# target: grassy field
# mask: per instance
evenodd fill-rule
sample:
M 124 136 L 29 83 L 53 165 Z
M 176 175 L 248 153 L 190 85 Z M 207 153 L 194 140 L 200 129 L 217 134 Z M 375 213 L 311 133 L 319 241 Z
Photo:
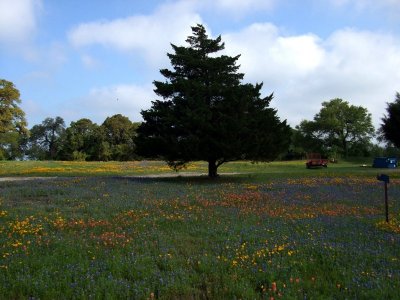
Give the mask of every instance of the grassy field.
M 95 176 L 145 176 L 151 174 L 180 174 L 184 175 L 190 173 L 207 174 L 207 164 L 204 162 L 195 162 L 190 164 L 184 169 L 177 173 L 167 166 L 164 162 L 154 161 L 114 162 L 90 162 L 58 161 L 23 161 L 19 162 L 11 161 L 0 161 L 0 177 L 15 176 L 31 176 L 49 177 L 56 176 L 60 177 Z M 375 176 L 377 172 L 386 172 L 395 177 L 400 179 L 400 171 L 387 169 L 383 170 L 371 168 L 372 160 L 368 159 L 354 161 L 343 161 L 337 164 L 330 164 L 328 168 L 306 170 L 305 165 L 305 161 L 299 161 L 264 163 L 253 163 L 244 161 L 232 162 L 224 164 L 218 169 L 218 173 L 239 173 L 242 175 L 255 177 L 263 179 L 268 178 L 282 177 L 315 176 L 351 176 L 355 175 L 364 177 Z
M 47 178 L 18 181 L 0 181 L 0 294 L 2 299 L 114 299 L 365 299 L 400 299 L 400 171 L 360 167 L 360 163 L 343 162 L 324 169 L 306 170 L 303 162 L 256 164 L 244 162 L 231 163 L 220 168 L 220 173 L 240 173 L 209 180 L 205 176 L 164 178 L 147 178 L 142 175 L 172 173 L 162 162 L 146 162 L 121 163 L 49 162 L 0 162 L 0 176 L 38 176 Z M 384 222 L 383 183 L 376 181 L 376 173 L 389 173 L 391 181 L 389 185 L 390 223 Z M 193 163 L 184 172 L 203 174 L 207 172 L 205 163 Z

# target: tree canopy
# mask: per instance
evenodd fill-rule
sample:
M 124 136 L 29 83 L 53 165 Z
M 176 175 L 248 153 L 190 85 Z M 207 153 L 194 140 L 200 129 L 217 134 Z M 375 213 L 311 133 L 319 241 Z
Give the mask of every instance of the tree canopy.
M 372 124 L 371 115 L 365 107 L 351 105 L 346 101 L 337 98 L 323 103 L 320 112 L 315 115 L 313 121 L 303 120 L 297 128 L 303 136 L 309 142 L 315 140 L 314 146 L 326 152 L 330 152 L 334 154 L 338 152 L 346 157 L 351 153 L 353 154 L 366 148 L 369 144 L 371 139 L 374 135 L 374 128 Z
M 134 138 L 139 123 L 133 123 L 126 117 L 119 114 L 107 118 L 100 126 L 85 117 L 75 122 L 71 122 L 69 127 L 65 127 L 64 121 L 61 117 L 51 118 L 47 118 L 41 123 L 32 127 L 28 145 L 27 154 L 29 158 L 41 160 L 66 160 L 107 161 L 111 160 L 120 161 L 132 160 L 138 157 L 135 152 Z
M 21 147 L 23 143 L 24 139 L 26 139 L 28 135 L 27 123 L 25 119 L 25 112 L 18 106 L 21 102 L 19 92 L 12 82 L 0 78 L 0 159 L 14 159 L 23 155 Z
M 126 161 L 136 158 L 135 150 L 134 139 L 136 135 L 136 130 L 139 125 L 137 123 L 133 123 L 126 117 L 118 114 L 111 117 L 106 118 L 101 127 L 103 135 L 103 140 L 106 144 L 109 150 L 109 159 L 114 160 Z
M 61 148 L 61 137 L 63 136 L 65 129 L 65 123 L 63 118 L 59 117 L 53 118 L 47 118 L 40 124 L 34 125 L 30 131 L 31 135 L 29 139 L 30 148 L 29 153 L 30 158 L 42 159 L 48 159 L 52 160 L 57 159 L 59 152 Z
M 154 81 L 155 93 L 164 99 L 153 101 L 151 108 L 142 112 L 144 121 L 138 129 L 137 145 L 139 154 L 148 157 L 160 157 L 167 161 L 170 166 L 177 169 L 194 160 L 203 160 L 208 162 L 210 178 L 217 176 L 217 169 L 221 164 L 239 159 L 260 160 L 273 160 L 289 145 L 290 128 L 285 121 L 280 121 L 275 110 L 269 107 L 273 95 L 262 98 L 261 93 L 262 84 L 241 84 L 244 74 L 238 72 L 239 67 L 236 63 L 240 56 L 231 57 L 224 55 L 219 56 L 215 54 L 225 48 L 220 36 L 215 39 L 208 38 L 205 28 L 200 24 L 192 28 L 192 35 L 187 38 L 188 47 L 172 45 L 174 53 L 168 54 L 173 70 L 161 69 L 161 74 L 165 77 L 165 81 Z
M 62 145 L 60 153 L 60 158 L 64 160 L 95 160 L 97 156 L 98 138 L 99 126 L 87 118 L 83 118 L 75 122 L 71 122 L 70 126 L 66 129 L 62 139 Z
M 382 123 L 379 131 L 385 140 L 392 143 L 395 147 L 400 148 L 400 136 L 399 132 L 400 124 L 400 93 L 397 92 L 395 101 L 391 103 L 387 103 L 387 107 L 386 110 L 387 114 L 382 119 Z

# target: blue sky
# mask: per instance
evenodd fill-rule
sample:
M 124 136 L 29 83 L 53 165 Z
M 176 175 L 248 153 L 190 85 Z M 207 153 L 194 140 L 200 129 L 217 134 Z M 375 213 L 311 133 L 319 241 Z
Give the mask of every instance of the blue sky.
M 400 0 L 180 0 L 163 1 L 107 0 L 0 0 L 0 78 L 12 81 L 21 92 L 22 107 L 25 112 L 30 127 L 41 122 L 47 117 L 61 116 L 68 124 L 81 118 L 88 118 L 100 125 L 106 117 L 119 113 L 135 121 L 141 121 L 140 110 L 149 108 L 155 98 L 152 81 L 163 79 L 158 70 L 170 66 L 166 54 L 171 51 L 170 43 L 184 46 L 186 37 L 191 33 L 190 27 L 198 23 L 204 24 L 212 38 L 221 35 L 226 47 L 223 54 L 234 55 L 241 54 L 240 63 L 245 82 L 264 82 L 263 92 L 266 96 L 274 91 L 275 98 L 270 105 L 278 110 L 278 115 L 294 126 L 304 119 L 311 119 L 320 110 L 322 102 L 339 97 L 353 104 L 366 107 L 372 115 L 374 124 L 377 128 L 386 108 L 386 103 L 394 100 L 396 91 L 400 91 Z

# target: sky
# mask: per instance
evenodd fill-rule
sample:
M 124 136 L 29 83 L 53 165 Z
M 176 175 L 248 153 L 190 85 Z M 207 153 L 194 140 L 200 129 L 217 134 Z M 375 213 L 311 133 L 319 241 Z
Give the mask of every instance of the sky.
M 394 101 L 396 92 L 400 92 L 400 0 L 146 0 L 0 0 L 0 78 L 13 82 L 21 94 L 21 108 L 25 111 L 29 129 L 49 117 L 61 116 L 67 125 L 82 118 L 88 118 L 100 125 L 106 118 L 116 114 L 122 114 L 135 122 L 142 121 L 140 111 L 151 108 L 151 101 L 158 99 L 154 92 L 153 80 L 165 80 L 158 70 L 171 67 L 167 55 L 172 52 L 171 44 L 186 46 L 185 40 L 191 33 L 191 26 L 203 24 L 211 38 L 221 36 L 226 48 L 220 53 L 232 56 L 239 55 L 240 72 L 245 74 L 243 83 L 263 83 L 262 96 L 275 95 L 270 105 L 278 111 L 279 117 L 294 127 L 304 120 L 311 120 L 320 111 L 322 102 L 339 97 L 353 105 L 366 107 L 371 114 L 374 126 L 378 128 L 388 103 Z

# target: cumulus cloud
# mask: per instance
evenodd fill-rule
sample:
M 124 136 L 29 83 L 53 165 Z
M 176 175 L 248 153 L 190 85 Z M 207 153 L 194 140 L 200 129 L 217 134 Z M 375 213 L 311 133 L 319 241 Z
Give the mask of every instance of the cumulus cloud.
M 84 66 L 89 69 L 93 69 L 99 66 L 99 62 L 92 56 L 87 54 L 83 54 L 81 57 L 81 60 Z
M 41 82 L 49 82 L 53 80 L 58 72 L 62 70 L 62 68 L 69 60 L 66 47 L 62 43 L 54 42 L 45 47 L 41 47 L 36 49 L 32 46 L 30 47 L 32 56 L 29 57 L 30 62 L 35 62 L 35 69 L 31 71 L 24 74 L 24 78 L 27 80 L 31 80 Z
M 98 87 L 91 89 L 87 95 L 78 99 L 74 105 L 62 108 L 63 110 L 63 115 L 69 120 L 75 121 L 81 118 L 88 117 L 93 121 L 101 124 L 106 118 L 116 114 L 121 114 L 128 117 L 132 121 L 142 121 L 140 110 L 150 108 L 151 103 L 150 101 L 156 98 L 151 85 L 145 86 L 139 86 L 135 84 L 117 84 L 103 87 Z M 82 115 L 82 112 L 88 113 L 91 115 Z
M 259 23 L 248 26 L 237 32 L 223 34 L 222 38 L 226 46 L 225 52 L 229 55 L 242 54 L 239 59 L 240 71 L 245 73 L 245 81 L 254 83 L 264 81 L 264 95 L 274 92 L 275 100 L 270 104 L 277 109 L 282 119 L 287 119 L 293 127 L 303 119 L 311 119 L 320 110 L 322 102 L 335 98 L 341 98 L 355 105 L 366 107 L 373 116 L 374 125 L 378 127 L 386 106 L 384 102 L 391 102 L 394 98 L 395 92 L 399 90 L 400 74 L 400 39 L 390 35 L 352 29 L 337 30 L 324 40 L 315 34 L 287 35 L 281 28 L 269 23 Z M 135 85 L 116 85 L 93 89 L 87 96 L 80 100 L 80 107 L 92 111 L 98 120 L 117 113 L 125 114 L 133 120 L 141 120 L 140 110 L 150 108 L 151 100 L 156 98 L 150 85 L 142 87 Z
M 190 33 L 190 26 L 203 22 L 200 16 L 192 10 L 192 2 L 182 2 L 170 3 L 160 6 L 152 15 L 137 15 L 121 19 L 98 21 L 80 24 L 69 32 L 69 41 L 76 47 L 81 47 L 95 45 L 100 45 L 116 49 L 125 52 L 140 51 L 148 61 L 157 64 L 165 59 L 165 55 L 170 43 L 182 43 Z
M 223 38 L 226 42 L 226 51 L 231 55 L 241 54 L 239 61 L 241 65 L 241 71 L 246 74 L 245 79 L 252 82 L 263 81 L 265 93 L 275 92 L 276 100 L 271 104 L 278 108 L 279 114 L 293 125 L 297 125 L 302 119 L 312 119 L 321 107 L 322 102 L 338 97 L 348 101 L 353 104 L 365 106 L 372 113 L 375 126 L 378 126 L 385 109 L 385 102 L 391 101 L 399 87 L 400 77 L 400 40 L 390 35 L 382 35 L 377 33 L 347 29 L 337 31 L 324 40 L 312 34 L 293 36 L 285 36 L 280 29 L 271 24 L 254 24 L 238 32 L 224 35 Z
M 357 8 L 358 9 L 374 9 L 378 8 L 395 9 L 400 11 L 400 2 L 397 0 L 378 0 L 380 1 L 372 0 L 329 0 L 334 6 L 341 7 L 347 5 L 351 5 Z
M 158 7 L 152 14 L 146 15 L 138 15 L 112 20 L 102 20 L 79 24 L 68 32 L 68 39 L 71 44 L 77 48 L 88 47 L 95 45 L 99 45 L 127 53 L 138 51 L 150 62 L 154 65 L 159 65 L 166 61 L 166 53 L 170 48 L 170 43 L 182 44 L 191 32 L 190 27 L 199 23 L 204 23 L 199 12 L 204 11 L 223 11 L 224 13 L 243 14 L 253 11 L 264 9 L 271 9 L 277 0 L 245 0 L 241 1 L 229 0 L 185 0 L 169 2 Z M 82 61 L 85 66 L 91 66 L 94 58 L 83 54 Z M 208 34 L 212 35 L 211 30 L 207 28 Z
M 272 24 L 267 23 L 261 24 L 254 24 L 246 28 L 239 32 L 224 35 L 223 39 L 226 43 L 226 51 L 231 55 L 242 54 L 239 61 L 242 70 L 250 80 L 258 80 L 262 79 L 274 86 L 280 85 L 285 78 L 300 78 L 312 72 L 319 67 L 324 59 L 325 53 L 320 44 L 320 40 L 317 36 L 310 34 L 295 36 L 283 36 L 279 28 Z
M 0 43 L 8 44 L 12 43 L 23 43 L 27 40 L 29 40 L 36 30 L 37 22 L 37 15 L 42 5 L 41 0 L 15 0 L 11 1 L 5 0 L 0 0 Z
M 232 13 L 236 15 L 241 15 L 245 14 L 249 12 L 263 10 L 270 10 L 275 7 L 277 0 L 243 0 L 239 1 L 235 0 L 204 0 L 202 1 L 198 1 L 209 7 L 223 11 L 225 13 Z
M 400 39 L 391 35 L 351 29 L 338 30 L 326 38 L 322 38 L 315 34 L 287 35 L 284 30 L 270 23 L 255 23 L 238 31 L 222 34 L 228 56 L 241 54 L 239 62 L 246 81 L 255 82 L 264 81 L 264 94 L 275 93 L 275 99 L 271 104 L 278 109 L 280 116 L 294 126 L 304 119 L 311 119 L 320 110 L 322 102 L 335 98 L 341 98 L 353 104 L 365 106 L 372 113 L 375 126 L 378 127 L 385 108 L 385 102 L 391 101 L 399 89 L 400 75 Z M 127 53 L 138 51 L 156 68 L 168 61 L 165 54 L 169 49 L 169 42 L 181 45 L 190 33 L 190 26 L 203 22 L 198 12 L 211 8 L 232 13 L 236 10 L 244 12 L 251 9 L 271 9 L 277 4 L 276 0 L 267 1 L 253 0 L 236 2 L 232 0 L 192 0 L 171 2 L 161 6 L 149 15 L 138 15 L 116 20 L 106 20 L 80 24 L 69 32 L 69 41 L 77 48 L 99 45 Z M 101 119 L 116 113 L 126 113 L 134 120 L 140 119 L 140 110 L 150 107 L 150 100 L 155 98 L 151 86 L 142 87 L 133 85 L 116 85 L 92 90 L 82 102 Z M 93 67 L 96 63 L 96 57 L 83 55 L 81 60 L 86 67 Z M 384 0 L 380 4 L 398 8 L 398 1 Z M 378 1 L 362 0 L 355 0 L 359 5 L 371 6 Z M 328 0 L 337 5 L 350 5 L 349 0 Z M 213 34 L 208 30 L 209 36 Z

